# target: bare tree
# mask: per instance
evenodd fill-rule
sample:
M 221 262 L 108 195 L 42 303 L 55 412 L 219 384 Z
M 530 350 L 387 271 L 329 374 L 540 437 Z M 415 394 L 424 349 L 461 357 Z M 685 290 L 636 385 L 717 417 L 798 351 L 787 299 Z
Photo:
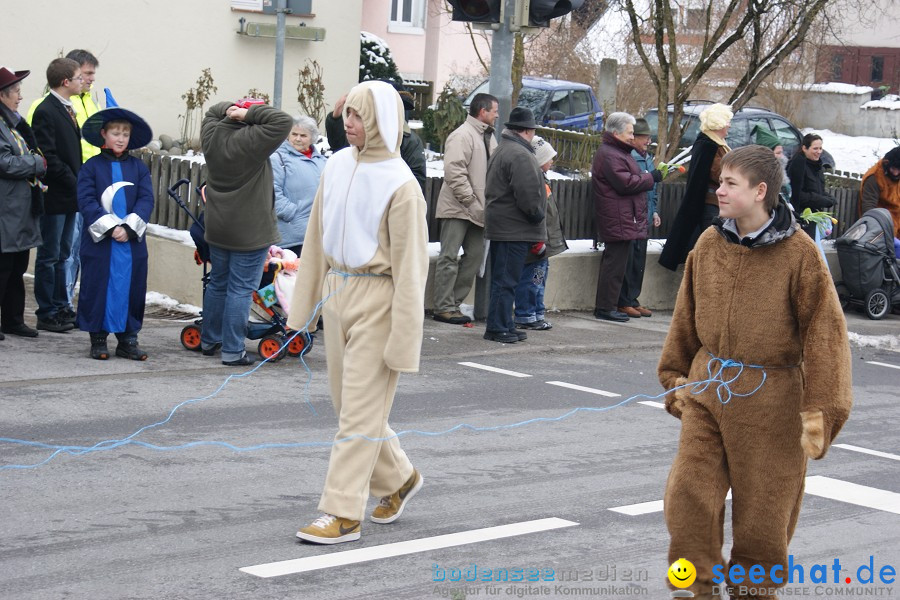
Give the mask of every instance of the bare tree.
M 665 159 L 672 157 L 676 150 L 684 104 L 700 82 L 737 44 L 746 42 L 743 59 L 744 69 L 737 79 L 729 100 L 737 109 L 743 106 L 755 93 L 764 80 L 793 52 L 804 42 L 812 26 L 821 18 L 827 5 L 836 0 L 706 0 L 685 8 L 665 0 L 649 0 L 643 5 L 636 4 L 636 0 L 617 0 L 629 23 L 634 48 L 656 91 L 658 112 L 662 120 L 670 100 L 674 103 L 672 120 L 668 128 L 661 126 L 658 133 L 659 157 Z

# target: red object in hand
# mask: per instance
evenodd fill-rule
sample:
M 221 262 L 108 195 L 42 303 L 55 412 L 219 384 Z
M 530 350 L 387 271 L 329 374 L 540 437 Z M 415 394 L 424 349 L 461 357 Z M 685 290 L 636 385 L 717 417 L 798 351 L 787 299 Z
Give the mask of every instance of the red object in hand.
M 532 245 L 530 249 L 530 253 L 536 256 L 542 256 L 546 250 L 546 246 L 544 242 L 537 242 Z
M 240 99 L 236 101 L 234 105 L 240 108 L 248 109 L 252 106 L 266 104 L 264 100 L 256 98 L 246 97 Z

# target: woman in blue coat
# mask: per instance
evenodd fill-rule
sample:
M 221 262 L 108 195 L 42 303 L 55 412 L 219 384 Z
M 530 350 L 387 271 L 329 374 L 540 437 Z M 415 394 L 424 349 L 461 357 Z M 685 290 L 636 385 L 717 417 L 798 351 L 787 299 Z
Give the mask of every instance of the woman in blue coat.
M 294 124 L 288 137 L 270 158 L 273 172 L 275 195 L 275 208 L 282 247 L 294 251 L 297 255 L 301 254 L 313 201 L 326 160 L 312 144 L 318 139 L 319 134 L 316 123 L 312 118 L 305 116 L 294 117 Z
M 137 336 L 142 326 L 145 302 L 148 258 L 145 234 L 154 204 L 150 173 L 141 160 L 130 155 L 127 150 L 143 147 L 152 139 L 152 133 L 148 125 L 135 113 L 116 107 L 97 112 L 86 121 L 82 129 L 83 139 L 101 148 L 101 153 L 87 161 L 79 172 L 77 189 L 79 210 L 83 217 L 85 232 L 81 240 L 81 282 L 76 323 L 79 328 L 90 333 L 92 359 L 105 360 L 109 355 L 106 343 L 109 332 L 115 333 L 118 342 L 115 355 L 135 360 L 147 360 L 147 355 L 138 345 Z

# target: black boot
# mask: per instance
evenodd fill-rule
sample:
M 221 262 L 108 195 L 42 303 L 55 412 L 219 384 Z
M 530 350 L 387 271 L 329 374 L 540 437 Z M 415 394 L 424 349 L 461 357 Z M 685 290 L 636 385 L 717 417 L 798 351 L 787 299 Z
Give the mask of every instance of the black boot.
M 138 345 L 137 338 L 132 339 L 120 339 L 116 349 L 116 356 L 130 359 L 132 360 L 143 361 L 147 360 L 148 356 Z
M 109 351 L 107 345 L 107 338 L 108 334 L 104 332 L 90 332 L 91 348 L 90 355 L 92 359 L 105 360 L 109 358 Z

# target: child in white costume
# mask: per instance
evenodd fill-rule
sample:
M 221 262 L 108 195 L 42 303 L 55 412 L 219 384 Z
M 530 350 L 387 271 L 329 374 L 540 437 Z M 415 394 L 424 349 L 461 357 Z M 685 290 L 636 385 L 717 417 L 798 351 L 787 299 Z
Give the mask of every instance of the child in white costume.
M 288 322 L 290 329 L 315 331 L 317 303 L 333 293 L 321 307 L 326 322 L 325 337 L 329 384 L 339 426 L 334 445 L 319 508 L 325 514 L 297 533 L 297 538 L 316 543 L 330 544 L 358 540 L 369 494 L 382 498 L 369 519 L 377 523 L 391 523 L 399 517 L 407 501 L 421 488 L 422 478 L 408 459 L 387 423 L 400 372 L 418 372 L 423 328 L 425 283 L 428 269 L 426 206 L 420 187 L 399 154 L 403 126 L 403 107 L 398 93 L 387 83 L 372 80 L 353 87 L 344 105 L 344 121 L 351 146 L 334 154 L 327 162 L 312 209 Z M 373 442 L 363 437 L 393 439 Z

